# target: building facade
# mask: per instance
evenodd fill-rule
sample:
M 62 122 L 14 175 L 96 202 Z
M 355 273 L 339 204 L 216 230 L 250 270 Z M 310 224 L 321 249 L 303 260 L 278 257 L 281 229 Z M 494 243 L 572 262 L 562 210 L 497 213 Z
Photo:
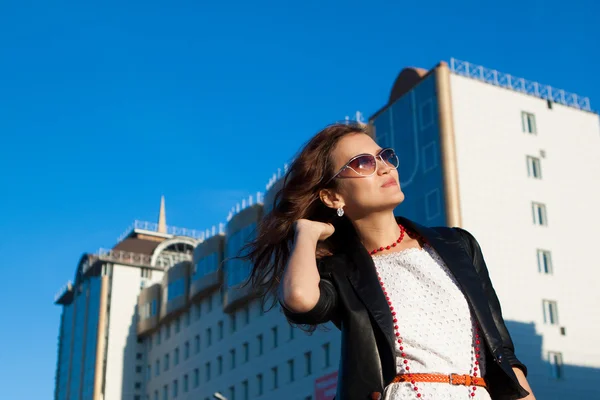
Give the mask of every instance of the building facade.
M 462 226 L 473 233 L 481 244 L 519 358 L 529 367 L 529 380 L 539 399 L 593 398 L 600 393 L 593 379 L 600 371 L 600 354 L 593 345 L 600 323 L 600 315 L 585 310 L 600 300 L 594 286 L 599 274 L 592 260 L 595 236 L 591 230 L 600 223 L 600 215 L 593 206 L 600 200 L 600 131 L 598 115 L 590 111 L 589 99 L 454 59 L 450 64 L 441 63 L 431 70 L 405 69 L 399 74 L 386 105 L 368 120 L 380 145 L 394 147 L 400 158 L 399 174 L 406 201 L 394 212 L 426 225 Z M 341 339 L 336 328 L 330 323 L 310 335 L 288 325 L 278 305 L 264 310 L 255 291 L 244 285 L 251 267 L 235 256 L 254 234 L 258 221 L 270 210 L 281 181 L 281 172 L 270 180 L 264 198 L 261 193 L 234 208 L 224 224 L 206 233 L 167 227 L 163 202 L 158 224 L 136 223 L 111 250 L 84 255 L 76 269 L 75 280 L 57 294 L 56 303 L 62 306 L 56 375 L 55 400 L 166 400 L 331 399 L 335 392 Z

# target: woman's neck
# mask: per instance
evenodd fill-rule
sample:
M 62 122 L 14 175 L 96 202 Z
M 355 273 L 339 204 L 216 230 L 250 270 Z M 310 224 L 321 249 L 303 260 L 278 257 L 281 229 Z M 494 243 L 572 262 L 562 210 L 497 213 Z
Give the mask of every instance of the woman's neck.
M 393 212 L 388 212 L 384 213 L 372 214 L 360 220 L 352 221 L 357 232 L 359 238 L 367 250 L 370 251 L 376 248 L 388 246 L 395 242 L 399 238 L 400 231 Z

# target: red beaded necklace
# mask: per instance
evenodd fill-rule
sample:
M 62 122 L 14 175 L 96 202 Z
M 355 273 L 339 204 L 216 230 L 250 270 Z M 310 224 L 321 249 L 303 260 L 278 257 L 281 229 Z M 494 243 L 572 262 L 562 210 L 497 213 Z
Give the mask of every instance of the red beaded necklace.
M 401 355 L 403 364 L 402 373 L 407 375 L 409 379 L 413 377 L 404 351 L 403 340 L 399 331 L 398 320 L 396 317 L 396 311 L 395 311 L 383 281 L 377 270 L 378 280 L 384 294 L 393 318 L 395 334 Z M 472 376 L 477 377 L 479 372 L 480 346 L 480 332 L 479 327 L 474 320 L 475 342 L 473 348 L 474 356 L 474 360 L 472 372 Z M 402 241 L 405 233 L 405 228 L 399 224 L 401 232 L 400 237 L 392 244 L 385 247 L 381 247 L 370 252 L 371 255 L 375 254 L 380 251 L 387 250 L 395 246 Z M 417 398 L 421 398 L 423 394 L 419 393 L 419 389 L 416 385 L 416 381 L 411 379 L 410 381 Z M 477 387 L 473 386 L 470 392 L 470 396 L 474 398 Z
M 386 250 L 390 250 L 392 247 L 396 247 L 403 239 L 405 234 L 405 228 L 401 225 L 399 223 L 398 227 L 399 227 L 401 232 L 399 238 L 393 243 L 392 244 L 385 247 L 380 247 L 375 249 L 370 252 L 371 255 L 375 254 L 378 252 Z

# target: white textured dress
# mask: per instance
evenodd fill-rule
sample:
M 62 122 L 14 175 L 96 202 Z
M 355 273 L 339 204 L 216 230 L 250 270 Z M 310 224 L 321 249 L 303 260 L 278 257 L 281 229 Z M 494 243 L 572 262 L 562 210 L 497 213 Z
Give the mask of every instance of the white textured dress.
M 415 248 L 397 252 L 373 256 L 375 266 L 396 313 L 398 330 L 402 339 L 403 352 L 400 348 L 400 344 L 396 342 L 396 361 L 398 374 L 405 373 L 404 366 L 409 365 L 411 373 L 460 374 L 473 375 L 475 364 L 475 332 L 474 321 L 467 301 L 454 277 L 438 254 L 429 245 L 424 245 L 423 250 Z M 383 400 L 403 400 L 408 399 L 443 400 L 465 399 L 492 400 L 484 387 L 477 387 L 472 397 L 473 387 L 454 385 L 443 383 L 415 383 L 403 382 L 390 384 L 384 389 Z M 484 376 L 484 345 L 481 337 L 478 376 Z M 418 391 L 414 391 L 414 386 L 418 386 Z M 401 356 L 404 351 L 405 357 Z

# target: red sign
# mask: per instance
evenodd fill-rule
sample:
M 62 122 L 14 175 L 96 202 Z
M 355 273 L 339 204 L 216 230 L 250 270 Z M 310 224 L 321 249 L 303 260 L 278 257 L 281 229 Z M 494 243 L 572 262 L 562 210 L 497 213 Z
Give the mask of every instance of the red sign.
M 337 386 L 338 372 L 336 371 L 330 374 L 317 378 L 315 381 L 315 400 L 329 400 L 333 399 L 336 393 Z

